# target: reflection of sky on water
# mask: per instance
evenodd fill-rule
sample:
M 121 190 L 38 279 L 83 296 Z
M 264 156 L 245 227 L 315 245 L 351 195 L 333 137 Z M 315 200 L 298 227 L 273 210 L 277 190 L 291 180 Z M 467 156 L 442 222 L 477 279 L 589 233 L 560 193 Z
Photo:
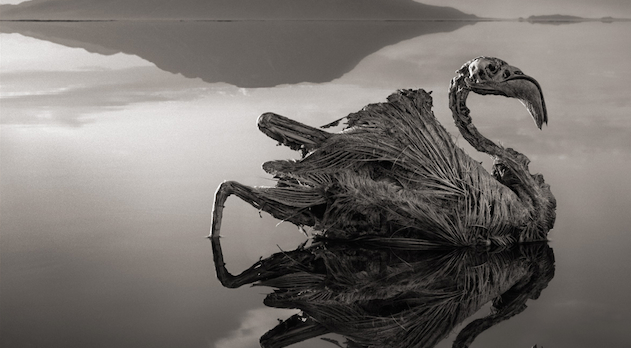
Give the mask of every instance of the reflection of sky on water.
M 584 347 L 595 346 L 622 347 L 628 342 L 629 283 L 619 277 L 629 275 L 629 215 L 631 191 L 629 152 L 631 148 L 628 89 L 629 23 L 587 23 L 564 26 L 536 26 L 524 23 L 479 23 L 450 33 L 428 35 L 389 46 L 363 60 L 355 69 L 331 83 L 288 85 L 273 88 L 241 89 L 225 84 L 209 84 L 160 71 L 144 60 L 127 55 L 101 56 L 12 34 L 2 34 L 1 121 L 2 319 L 5 341 L 21 338 L 37 329 L 31 340 L 69 341 L 90 346 L 119 346 L 133 342 L 132 346 L 221 346 L 253 327 L 252 318 L 269 319 L 260 313 L 261 289 L 224 290 L 213 277 L 209 242 L 201 238 L 207 233 L 213 191 L 224 178 L 258 186 L 271 183 L 259 166 L 264 160 L 296 156 L 259 133 L 254 122 L 261 112 L 272 111 L 315 125 L 327 123 L 372 102 L 381 101 L 395 88 L 420 87 L 433 91 L 436 117 L 455 135 L 445 100 L 447 84 L 455 69 L 467 60 L 481 54 L 501 57 L 539 80 L 545 92 L 551 125 L 539 132 L 516 100 L 473 96 L 469 99 L 474 119 L 483 133 L 530 156 L 532 170 L 542 172 L 559 200 L 557 225 L 550 235 L 557 260 L 557 275 L 539 300 L 530 303 L 526 312 L 477 339 L 476 346 L 499 346 L 504 344 Z M 227 202 L 225 241 L 229 269 L 239 270 L 281 247 L 288 249 L 303 239 L 292 227 L 267 218 L 259 219 L 256 211 L 235 200 Z
M 218 340 L 215 344 L 215 348 L 228 348 L 251 347 L 256 347 L 261 336 L 267 332 L 271 328 L 278 324 L 278 318 L 288 317 L 298 311 L 270 308 L 265 307 L 248 310 L 243 316 L 240 327 L 227 333 L 226 336 Z
M 529 115 L 513 105 L 515 101 L 502 98 L 472 96 L 472 104 L 478 124 L 483 127 L 493 124 L 495 138 L 510 140 L 510 144 L 531 143 L 536 136 L 538 143 L 534 151 L 590 151 L 596 148 L 627 148 L 631 146 L 624 130 L 631 125 L 626 112 L 630 105 L 623 86 L 631 74 L 616 57 L 628 56 L 631 52 L 618 32 L 626 23 L 603 25 L 599 23 L 586 23 L 554 28 L 512 23 L 479 24 L 451 33 L 428 35 L 387 47 L 362 61 L 354 70 L 329 84 L 281 87 L 270 89 L 239 90 L 222 84 L 207 85 L 196 79 L 186 79 L 151 68 L 148 62 L 122 54 L 111 57 L 96 56 L 80 50 L 73 50 L 16 35 L 8 35 L 3 44 L 16 54 L 3 59 L 3 95 L 7 95 L 9 87 L 15 95 L 3 101 L 3 123 L 33 123 L 62 122 L 73 124 L 90 121 L 94 105 L 106 109 L 138 103 L 196 99 L 199 104 L 213 97 L 223 98 L 226 94 L 238 99 L 239 106 L 256 105 L 254 114 L 258 114 L 271 93 L 289 98 L 304 98 L 291 103 L 268 103 L 271 111 L 290 105 L 289 115 L 313 112 L 317 124 L 354 110 L 365 103 L 383 99 L 383 94 L 400 87 L 422 87 L 435 92 L 436 115 L 448 117 L 445 86 L 454 69 L 469 58 L 483 54 L 499 56 L 527 71 L 537 72 L 547 98 L 551 122 L 545 139 L 525 120 Z M 37 68 L 28 72 L 28 62 L 34 60 L 33 52 L 51 49 L 44 64 L 33 63 Z M 342 99 L 328 105 L 339 105 L 339 111 L 327 108 L 325 117 L 318 106 L 324 100 Z M 520 128 L 515 132 L 515 122 L 485 122 L 485 115 L 518 121 Z M 533 39 L 514 40 L 526 27 Z M 74 68 L 54 69 L 65 62 L 72 62 Z M 580 41 L 574 39 L 578 25 L 583 28 Z M 108 68 L 90 66 L 106 60 Z M 70 59 L 64 58 L 60 50 L 72 52 Z M 44 46 L 29 52 L 21 47 Z M 89 56 L 95 56 L 96 62 L 83 62 Z M 580 143 L 572 143 L 569 137 L 582 139 Z M 358 91 L 354 86 L 371 86 Z M 344 88 L 344 98 L 340 98 L 340 89 Z M 545 35 L 549 40 L 534 40 Z M 20 95 L 25 90 L 35 95 Z M 513 115 L 506 115 L 505 109 L 510 109 Z M 372 88 L 378 80 L 379 90 Z M 301 106 L 298 110 L 293 106 L 299 102 Z M 522 59 L 528 53 L 528 62 Z M 480 39 L 487 42 L 480 46 Z

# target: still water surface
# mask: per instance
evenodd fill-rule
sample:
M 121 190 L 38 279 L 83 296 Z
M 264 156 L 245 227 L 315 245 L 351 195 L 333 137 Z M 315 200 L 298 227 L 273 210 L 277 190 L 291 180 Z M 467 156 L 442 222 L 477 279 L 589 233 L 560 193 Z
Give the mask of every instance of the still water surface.
M 498 56 L 537 79 L 543 88 L 550 118 L 549 126 L 539 132 L 519 102 L 498 97 L 470 96 L 469 103 L 475 123 L 486 136 L 526 154 L 531 160 L 531 172 L 542 172 L 558 200 L 557 223 L 549 235 L 555 259 L 555 275 L 537 301 L 529 300 L 527 311 L 482 333 L 471 347 L 531 347 L 534 343 L 548 347 L 627 347 L 631 341 L 631 282 L 631 228 L 631 150 L 630 47 L 631 23 L 544 25 L 511 22 L 456 25 L 372 24 L 339 29 L 342 24 L 320 23 L 322 35 L 302 40 L 277 36 L 283 25 L 248 28 L 248 23 L 203 23 L 145 27 L 137 24 L 123 35 L 117 29 L 81 24 L 21 26 L 2 24 L 0 86 L 1 145 L 0 342 L 5 347 L 257 347 L 259 336 L 296 311 L 266 308 L 262 303 L 267 288 L 224 289 L 215 278 L 208 234 L 213 193 L 220 182 L 229 179 L 252 185 L 272 185 L 271 178 L 260 169 L 261 162 L 298 156 L 257 131 L 255 120 L 263 112 L 272 111 L 311 125 L 323 125 L 384 98 L 398 88 L 422 88 L 433 91 L 435 115 L 456 136 L 447 105 L 447 88 L 454 71 L 468 60 L 479 55 Z M 276 252 L 293 249 L 306 239 L 294 226 L 280 223 L 233 198 L 225 209 L 222 241 L 229 269 L 235 273 Z M 332 344 L 314 338 L 295 347 L 326 347 Z M 460 139 L 459 144 L 488 167 L 490 162 Z M 235 45 L 254 30 L 259 45 Z M 454 333 L 436 347 L 450 347 Z M 308 54 L 298 54 L 308 47 L 319 47 Z M 155 41 L 141 40 L 153 32 Z M 476 316 L 489 312 L 486 305 Z

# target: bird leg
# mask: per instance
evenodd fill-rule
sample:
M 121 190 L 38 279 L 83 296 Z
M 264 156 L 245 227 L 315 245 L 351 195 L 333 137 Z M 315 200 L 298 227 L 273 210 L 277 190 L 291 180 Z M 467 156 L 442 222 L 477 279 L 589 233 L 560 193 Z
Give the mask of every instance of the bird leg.
M 317 148 L 332 135 L 332 134 L 317 128 L 306 125 L 283 116 L 272 113 L 265 113 L 260 116 L 257 121 L 259 129 L 264 133 L 281 144 L 289 147 L 293 150 L 300 150 L 303 156 Z
M 230 195 L 235 195 L 252 206 L 258 209 L 266 212 L 278 219 L 288 221 L 298 225 L 312 226 L 315 222 L 309 208 L 316 205 L 324 203 L 324 199 L 319 192 L 312 188 L 300 186 L 293 187 L 252 187 L 233 181 L 225 181 L 219 187 L 215 195 L 215 199 L 212 216 L 211 237 L 218 237 L 220 232 L 224 206 L 225 202 Z
M 313 271 L 316 264 L 314 261 L 315 255 L 309 250 L 301 248 L 291 251 L 277 253 L 267 258 L 259 260 L 250 267 L 237 275 L 233 275 L 227 270 L 223 256 L 220 239 L 211 237 L 212 247 L 217 277 L 223 285 L 228 288 L 237 288 L 247 284 L 253 284 L 257 282 L 277 278 L 285 275 L 302 271 Z
M 311 226 L 315 224 L 315 218 L 310 208 L 324 202 L 323 198 L 314 190 L 304 187 L 277 187 L 257 188 L 248 186 L 232 181 L 226 181 L 220 185 L 215 195 L 215 200 L 213 208 L 210 238 L 212 242 L 214 260 L 217 276 L 225 287 L 237 287 L 252 281 L 259 280 L 247 274 L 241 277 L 231 275 L 226 269 L 221 246 L 219 241 L 224 205 L 228 197 L 233 194 L 256 208 L 267 212 L 276 218 L 288 221 L 300 226 L 304 225 Z
M 253 272 L 248 272 L 236 277 L 230 274 L 225 267 L 222 250 L 219 241 L 224 205 L 228 197 L 234 194 L 257 209 L 265 211 L 278 219 L 288 221 L 300 226 L 313 226 L 316 220 L 311 208 L 326 203 L 320 192 L 310 187 L 299 185 L 291 185 L 280 187 L 250 187 L 234 181 L 227 181 L 222 183 L 216 192 L 212 215 L 211 233 L 210 238 L 212 242 L 213 252 L 217 277 L 226 287 L 237 287 L 261 278 L 252 277 Z M 301 150 L 303 157 L 309 152 L 315 150 L 333 134 L 303 124 L 273 113 L 265 113 L 258 118 L 258 128 L 267 135 L 294 150 Z M 255 265 L 250 271 L 260 266 Z

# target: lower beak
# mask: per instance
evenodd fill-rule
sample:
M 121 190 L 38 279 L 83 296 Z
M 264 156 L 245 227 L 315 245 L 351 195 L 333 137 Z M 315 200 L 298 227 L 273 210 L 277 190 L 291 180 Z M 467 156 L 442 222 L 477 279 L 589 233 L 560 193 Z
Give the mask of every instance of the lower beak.
M 502 88 L 505 95 L 509 97 L 513 97 L 519 99 L 529 112 L 538 128 L 541 129 L 543 124 L 548 122 L 548 117 L 545 102 L 541 88 L 538 82 L 532 77 L 525 75 L 514 75 L 504 81 L 505 88 Z

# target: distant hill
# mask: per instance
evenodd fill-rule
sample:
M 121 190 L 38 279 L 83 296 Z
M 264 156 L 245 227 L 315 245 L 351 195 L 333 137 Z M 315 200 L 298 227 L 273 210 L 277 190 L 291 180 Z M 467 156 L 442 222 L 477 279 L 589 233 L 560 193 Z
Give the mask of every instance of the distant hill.
M 531 16 L 527 18 L 527 21 L 532 22 L 576 22 L 585 21 L 586 19 L 581 17 L 566 15 L 554 14 L 556 15 L 545 15 Z
M 94 20 L 123 19 L 183 19 L 187 20 L 202 19 L 227 19 L 238 20 L 253 19 L 268 20 L 291 19 L 295 20 L 336 19 L 476 19 L 474 15 L 466 14 L 454 8 L 426 5 L 410 0 L 32 0 L 16 5 L 0 5 L 0 19 L 7 20 Z
M 556 15 L 545 15 L 531 16 L 527 18 L 520 17 L 519 21 L 523 22 L 526 21 L 530 23 L 543 24 L 551 24 L 553 25 L 568 24 L 586 22 L 592 22 L 599 21 L 605 23 L 609 23 L 625 21 L 629 21 L 629 19 L 621 18 L 615 18 L 610 16 L 606 17 L 598 18 L 588 18 L 566 15 L 554 14 Z
M 107 22 L 1 22 L 0 33 L 17 33 L 71 47 L 82 48 L 90 52 L 109 55 L 121 52 L 136 55 L 153 63 L 160 69 L 192 78 L 199 78 L 210 83 L 223 82 L 240 87 L 267 87 L 305 82 L 318 83 L 329 82 L 352 70 L 362 59 L 386 46 L 422 35 L 452 31 L 476 23 L 466 21 L 414 22 L 362 21 L 200 21 L 190 22 L 168 21 L 127 21 Z M 432 50 L 430 46 L 421 49 Z

